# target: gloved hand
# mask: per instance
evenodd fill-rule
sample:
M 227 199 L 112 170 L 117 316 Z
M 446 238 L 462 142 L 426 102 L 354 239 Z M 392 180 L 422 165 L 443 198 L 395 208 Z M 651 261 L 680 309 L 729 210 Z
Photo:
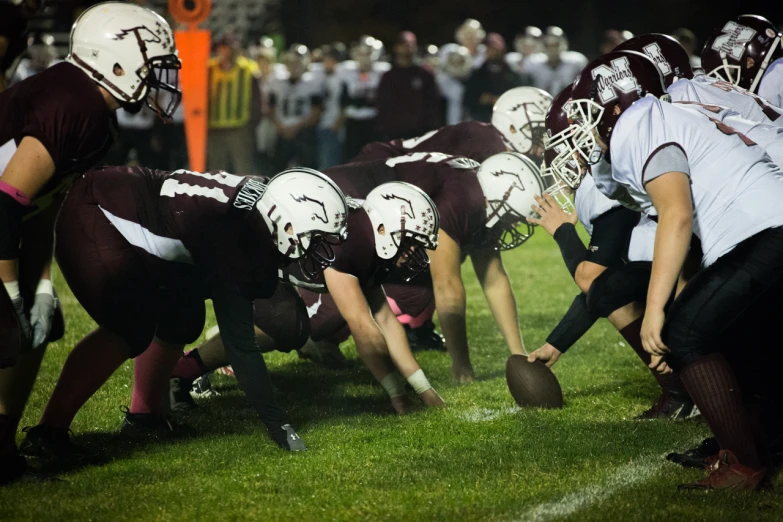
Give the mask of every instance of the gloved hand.
M 46 343 L 52 328 L 53 319 L 57 303 L 57 299 L 55 295 L 44 292 L 36 294 L 34 304 L 30 313 L 30 326 L 32 329 L 32 348 L 36 349 Z
M 286 424 L 276 427 L 272 426 L 268 426 L 269 433 L 274 441 L 283 449 L 289 451 L 307 451 L 307 447 L 299 436 L 295 431 L 290 424 Z

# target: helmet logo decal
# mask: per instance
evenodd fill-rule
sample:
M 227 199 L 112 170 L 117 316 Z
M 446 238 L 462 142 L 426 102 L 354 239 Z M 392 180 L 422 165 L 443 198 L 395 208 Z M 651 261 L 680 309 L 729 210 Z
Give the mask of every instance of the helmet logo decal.
M 320 201 L 311 198 L 304 194 L 297 195 L 293 194 L 290 194 L 292 198 L 295 201 L 299 203 L 307 202 L 308 201 L 316 204 L 320 206 L 323 212 L 323 218 L 317 213 L 312 213 L 311 219 L 313 220 L 317 219 L 325 224 L 328 224 L 328 215 L 324 203 Z
M 401 200 L 401 201 L 405 202 L 410 209 L 410 213 L 409 214 L 405 206 L 406 205 L 401 206 L 402 217 L 404 221 L 405 216 L 412 218 L 416 217 L 412 206 L 412 202 L 409 200 L 398 196 L 394 194 L 384 194 L 380 197 L 388 201 L 395 199 Z
M 752 40 L 756 33 L 754 29 L 737 23 L 733 21 L 729 21 L 724 25 L 721 35 L 715 38 L 712 47 L 713 50 L 719 51 L 736 60 L 740 60 L 745 51 L 746 44 Z
M 623 57 L 612 60 L 611 67 L 602 64 L 591 70 L 592 78 L 596 81 L 594 86 L 602 104 L 610 102 L 618 97 L 618 91 L 622 93 L 629 93 L 633 91 L 638 91 L 640 87 L 630 68 L 627 57 Z
M 656 43 L 651 43 L 643 48 L 644 53 L 656 64 L 661 73 L 665 76 L 671 74 L 672 70 L 670 65 L 664 57 L 658 44 Z
M 128 29 L 125 29 L 115 35 L 113 39 L 116 40 L 124 40 L 125 37 L 131 34 L 137 35 L 140 40 L 149 43 L 162 43 L 162 38 L 146 26 L 139 26 Z

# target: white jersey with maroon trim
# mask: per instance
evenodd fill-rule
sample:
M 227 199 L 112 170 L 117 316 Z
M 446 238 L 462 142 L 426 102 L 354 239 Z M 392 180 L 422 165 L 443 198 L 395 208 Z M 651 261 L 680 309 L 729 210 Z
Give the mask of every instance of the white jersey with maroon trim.
M 696 75 L 692 80 L 681 79 L 669 86 L 667 90 L 675 102 L 694 102 L 707 105 L 715 105 L 732 109 L 737 112 L 744 118 L 751 121 L 783 127 L 783 110 L 775 106 L 766 100 L 742 88 L 720 80 L 704 75 Z
M 613 179 L 626 187 L 628 192 L 646 213 L 657 214 L 644 185 L 666 172 L 683 172 L 689 176 L 694 207 L 693 233 L 701 240 L 704 253 L 703 264 L 708 266 L 746 239 L 766 229 L 783 225 L 783 215 L 778 208 L 783 198 L 783 172 L 770 159 L 763 149 L 745 136 L 716 119 L 652 97 L 646 97 L 635 103 L 621 115 L 612 135 L 610 146 Z
M 758 90 L 759 96 L 766 99 L 773 105 L 777 107 L 783 107 L 783 57 L 770 64 L 760 82 Z

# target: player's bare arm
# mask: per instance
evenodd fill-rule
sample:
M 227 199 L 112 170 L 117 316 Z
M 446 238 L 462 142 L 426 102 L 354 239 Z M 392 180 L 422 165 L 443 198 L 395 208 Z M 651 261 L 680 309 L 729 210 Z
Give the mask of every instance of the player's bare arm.
M 503 265 L 500 251 L 492 248 L 478 250 L 471 253 L 471 257 L 474 269 L 485 295 L 490 308 L 509 349 L 512 354 L 526 354 L 520 328 L 517 307 L 515 298 L 508 275 Z
M 668 350 L 661 339 L 661 330 L 665 319 L 664 308 L 677 281 L 686 258 L 692 233 L 693 217 L 693 209 L 688 175 L 680 172 L 669 172 L 654 179 L 645 185 L 658 213 L 658 226 L 655 242 L 655 257 L 653 263 L 644 321 L 641 333 L 646 352 L 656 355 L 662 355 Z

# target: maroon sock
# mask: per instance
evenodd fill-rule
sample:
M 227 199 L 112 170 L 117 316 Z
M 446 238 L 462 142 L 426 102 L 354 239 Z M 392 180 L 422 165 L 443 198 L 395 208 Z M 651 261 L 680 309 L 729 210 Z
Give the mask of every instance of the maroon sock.
M 20 419 L 6 415 L 0 413 L 0 460 L 6 457 L 14 457 L 16 454 L 16 449 L 15 438 Z
M 171 376 L 185 379 L 192 381 L 208 373 L 209 369 L 205 366 L 198 352 L 198 348 L 188 352 L 178 360 Z
M 629 324 L 619 332 L 622 336 L 648 368 L 651 372 L 661 388 L 665 393 L 686 394 L 686 390 L 679 377 L 673 374 L 661 374 L 654 370 L 649 368 L 651 357 L 644 349 L 641 341 L 640 332 L 643 320 L 643 316 Z
M 130 409 L 130 413 L 145 413 L 166 414 L 168 402 L 169 383 L 173 370 L 182 354 L 183 345 L 164 345 L 154 340 L 144 353 L 134 359 L 134 382 L 132 398 Z
M 98 328 L 77 344 L 66 360 L 55 388 L 39 423 L 67 430 L 76 414 L 83 405 L 129 357 L 130 351 L 128 344 L 115 334 L 104 328 Z
M 682 380 L 706 422 L 717 439 L 722 449 L 727 449 L 734 453 L 740 463 L 753 469 L 761 469 L 762 463 L 754 439 L 753 428 L 744 405 L 742 394 L 734 372 L 722 355 L 716 353 L 699 359 L 684 368 L 681 373 Z

